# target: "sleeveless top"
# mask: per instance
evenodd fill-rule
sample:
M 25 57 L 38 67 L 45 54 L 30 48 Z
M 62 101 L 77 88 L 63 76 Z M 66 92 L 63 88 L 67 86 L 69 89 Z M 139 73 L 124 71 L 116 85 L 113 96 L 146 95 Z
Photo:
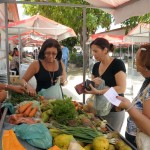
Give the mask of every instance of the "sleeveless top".
M 35 75 L 35 76 L 37 83 L 36 91 L 38 92 L 42 89 L 47 89 L 56 83 L 52 83 L 52 79 L 53 81 L 57 80 L 58 77 L 62 75 L 62 66 L 60 61 L 58 61 L 58 70 L 54 71 L 55 72 L 48 71 L 45 69 L 40 60 L 39 61 L 39 70 Z

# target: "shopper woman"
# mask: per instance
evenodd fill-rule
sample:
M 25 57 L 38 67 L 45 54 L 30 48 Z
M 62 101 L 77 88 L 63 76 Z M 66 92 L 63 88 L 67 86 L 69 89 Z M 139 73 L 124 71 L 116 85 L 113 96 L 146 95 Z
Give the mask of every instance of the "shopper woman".
M 124 63 L 123 64 L 122 60 L 114 58 L 110 56 L 109 57 L 109 52 L 112 52 L 114 48 L 112 44 L 109 43 L 106 39 L 102 38 L 96 38 L 90 45 L 90 47 L 92 51 L 93 55 L 98 62 L 95 63 L 93 67 L 92 74 L 92 79 L 95 83 L 95 85 L 99 85 L 102 78 L 105 82 L 106 86 L 108 86 L 109 87 L 102 90 L 97 90 L 96 88 L 92 87 L 91 86 L 92 90 L 90 91 L 86 91 L 86 93 L 93 94 L 99 94 L 101 95 L 105 93 L 109 88 L 110 87 L 114 87 L 118 94 L 122 96 L 124 96 L 124 94 L 126 87 L 126 71 Z M 108 123 L 112 126 L 114 130 L 119 131 L 120 131 L 123 123 L 125 114 L 124 110 L 114 106 L 112 106 L 112 108 L 109 114 L 103 117 L 103 118 L 107 120 Z

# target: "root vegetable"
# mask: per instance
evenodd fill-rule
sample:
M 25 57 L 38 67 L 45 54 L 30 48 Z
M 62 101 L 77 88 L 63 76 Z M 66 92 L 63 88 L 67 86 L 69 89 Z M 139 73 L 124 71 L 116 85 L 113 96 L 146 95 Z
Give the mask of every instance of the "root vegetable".
M 29 117 L 34 117 L 38 109 L 37 107 L 36 107 L 32 109 L 29 114 Z
M 21 113 L 25 112 L 28 107 L 32 105 L 32 102 L 29 102 L 19 107 L 19 113 Z
M 31 113 L 32 107 L 33 106 L 29 106 L 23 114 L 24 118 L 25 117 L 29 116 L 30 111 Z

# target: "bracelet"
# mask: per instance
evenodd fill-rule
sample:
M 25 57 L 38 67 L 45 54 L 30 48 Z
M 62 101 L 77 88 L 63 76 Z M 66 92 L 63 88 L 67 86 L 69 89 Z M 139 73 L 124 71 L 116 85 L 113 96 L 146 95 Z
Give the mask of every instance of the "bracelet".
M 23 88 L 26 88 L 28 83 L 26 81 L 23 86 L 25 87 Z
M 127 112 L 132 108 L 134 107 L 134 104 L 131 104 L 130 107 L 127 108 L 126 111 Z
M 8 88 L 8 84 L 5 84 L 5 89 L 7 92 Z

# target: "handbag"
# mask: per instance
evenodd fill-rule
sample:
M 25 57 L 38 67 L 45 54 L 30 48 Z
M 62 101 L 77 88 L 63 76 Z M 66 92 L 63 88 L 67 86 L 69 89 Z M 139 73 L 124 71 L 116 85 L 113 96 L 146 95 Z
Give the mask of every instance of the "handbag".
M 149 136 L 144 133 L 140 131 L 138 131 L 136 135 L 136 142 L 138 150 L 150 150 L 150 136 Z

